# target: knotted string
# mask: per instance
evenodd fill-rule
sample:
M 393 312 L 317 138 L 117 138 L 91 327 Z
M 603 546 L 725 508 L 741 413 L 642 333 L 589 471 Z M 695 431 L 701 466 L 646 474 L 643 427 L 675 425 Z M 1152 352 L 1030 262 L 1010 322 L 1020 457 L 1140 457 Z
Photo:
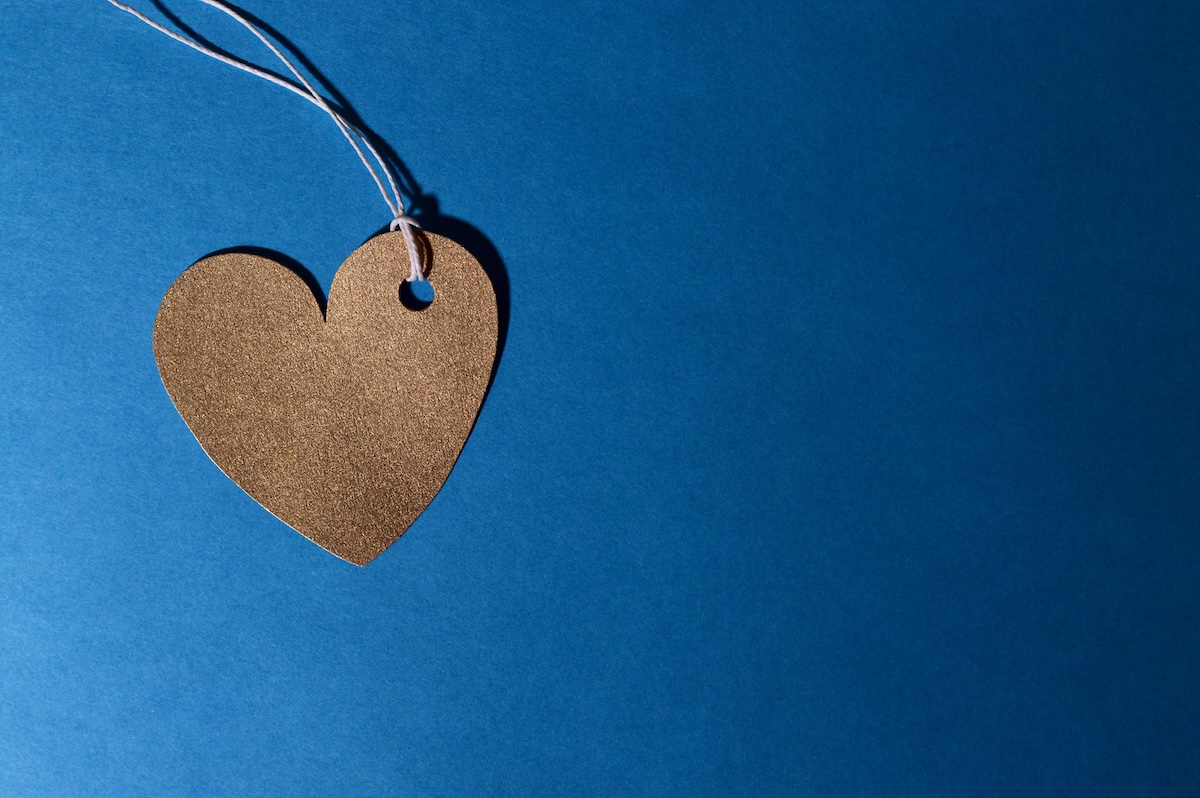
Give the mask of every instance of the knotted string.
M 401 232 L 405 240 L 410 262 L 410 274 L 407 280 L 413 282 L 425 280 L 413 229 L 420 226 L 407 214 L 404 201 L 393 172 L 366 135 L 330 103 L 272 41 L 259 28 L 236 9 L 221 0 L 198 0 L 228 15 L 248 30 L 278 58 L 299 83 L 295 83 L 277 74 L 217 51 L 159 23 L 132 7 L 118 0 L 107 0 L 113 5 L 173 39 L 217 60 L 254 75 L 291 91 L 316 105 L 329 115 L 349 142 L 372 178 L 393 216 L 389 230 Z M 364 146 L 374 160 L 374 165 L 364 152 Z

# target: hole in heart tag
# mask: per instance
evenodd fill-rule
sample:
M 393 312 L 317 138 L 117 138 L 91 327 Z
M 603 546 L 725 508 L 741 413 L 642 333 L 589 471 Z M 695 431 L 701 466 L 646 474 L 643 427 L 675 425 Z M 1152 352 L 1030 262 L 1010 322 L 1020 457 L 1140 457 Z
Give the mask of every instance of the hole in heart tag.
M 399 290 L 399 299 L 406 308 L 418 312 L 428 307 L 435 299 L 434 287 L 430 281 L 411 282 L 407 280 L 401 283 Z

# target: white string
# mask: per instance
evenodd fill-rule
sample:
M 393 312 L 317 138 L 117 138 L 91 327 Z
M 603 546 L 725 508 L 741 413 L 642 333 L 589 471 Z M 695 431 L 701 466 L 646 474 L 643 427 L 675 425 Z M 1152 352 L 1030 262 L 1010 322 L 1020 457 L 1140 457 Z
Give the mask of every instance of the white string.
M 238 22 L 264 44 L 285 66 L 301 85 L 292 82 L 272 72 L 216 51 L 161 24 L 132 7 L 118 0 L 107 1 L 171 38 L 215 59 L 287 89 L 313 103 L 329 115 L 349 142 L 372 178 L 393 216 L 389 229 L 402 232 L 410 260 L 410 282 L 425 280 L 413 229 L 419 227 L 414 219 L 407 214 L 404 202 L 391 169 L 365 135 L 326 100 L 300 71 L 262 31 L 234 8 L 219 0 L 198 0 L 206 5 L 218 9 Z M 364 145 L 378 166 L 378 172 L 363 150 Z M 384 184 L 385 178 L 391 191 L 390 195 Z

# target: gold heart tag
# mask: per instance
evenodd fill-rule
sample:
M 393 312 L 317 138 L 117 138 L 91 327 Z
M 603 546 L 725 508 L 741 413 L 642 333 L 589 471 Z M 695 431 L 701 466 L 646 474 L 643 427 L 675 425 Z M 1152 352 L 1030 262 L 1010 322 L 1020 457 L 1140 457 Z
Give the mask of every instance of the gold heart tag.
M 399 288 L 409 271 L 409 256 L 401 233 L 386 233 L 371 239 L 350 255 L 334 277 L 324 318 L 314 294 L 298 275 L 271 259 L 244 253 L 219 254 L 196 262 L 177 279 L 164 297 L 154 325 L 153 347 L 162 381 L 176 408 L 209 457 L 249 495 L 286 524 L 334 554 L 354 564 L 365 565 L 398 539 L 432 500 L 445 481 L 472 428 L 489 383 L 497 346 L 497 305 L 491 282 L 477 261 L 451 239 L 418 230 L 428 275 L 437 294 L 425 310 L 412 311 L 400 301 Z

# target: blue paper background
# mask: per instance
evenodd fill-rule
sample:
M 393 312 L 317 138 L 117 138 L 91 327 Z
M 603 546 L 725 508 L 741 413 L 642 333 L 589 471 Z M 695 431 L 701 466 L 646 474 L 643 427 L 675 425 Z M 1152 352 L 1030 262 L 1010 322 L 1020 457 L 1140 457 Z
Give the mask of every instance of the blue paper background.
M 336 560 L 271 518 L 210 464 L 169 403 L 151 358 L 150 331 L 160 297 L 183 268 L 211 251 L 240 244 L 273 248 L 299 260 L 327 287 L 340 261 L 388 217 L 335 126 L 298 98 L 174 44 L 104 3 L 0 2 L 0 794 L 17 796 L 318 795 L 1194 795 L 1200 783 L 1200 439 L 1200 321 L 1200 6 L 1193 2 L 628 2 L 365 2 L 245 0 L 245 7 L 285 32 L 395 149 L 445 213 L 467 221 L 492 241 L 511 279 L 511 324 L 495 384 L 458 466 L 432 506 L 400 542 L 364 570 Z M 172 0 L 171 7 L 232 50 L 263 60 L 249 37 L 200 4 Z

